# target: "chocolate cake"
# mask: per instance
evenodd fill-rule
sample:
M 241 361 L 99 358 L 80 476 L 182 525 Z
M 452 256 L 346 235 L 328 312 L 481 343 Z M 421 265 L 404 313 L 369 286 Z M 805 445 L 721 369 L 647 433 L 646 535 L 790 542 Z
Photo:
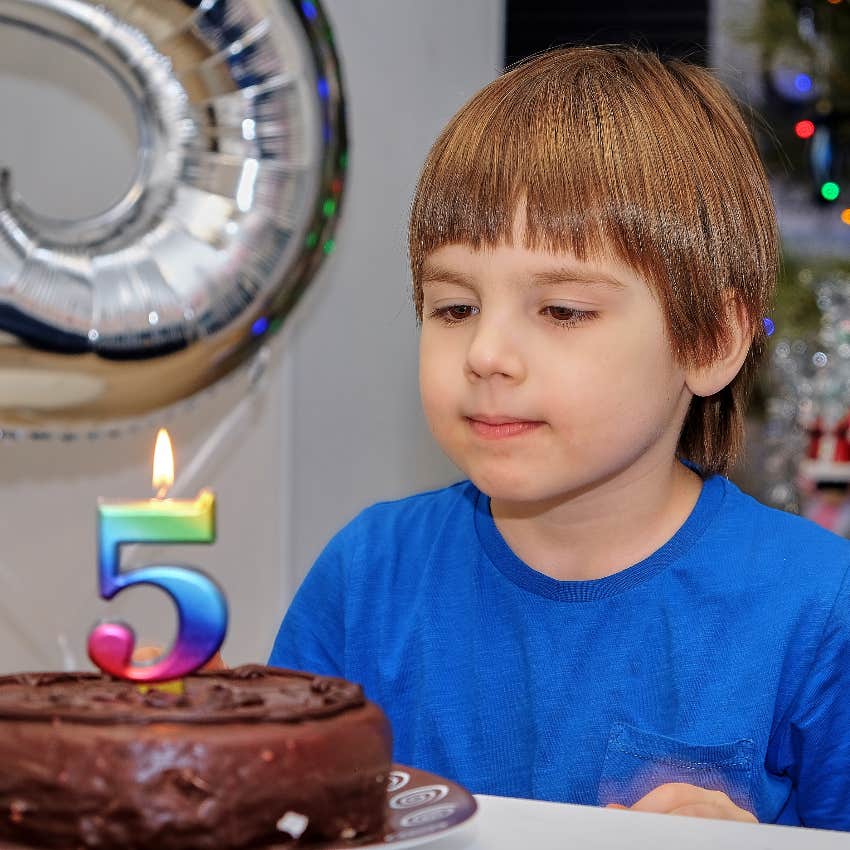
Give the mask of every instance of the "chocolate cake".
M 384 713 L 365 699 L 360 686 L 342 680 L 257 665 L 186 676 L 182 693 L 144 689 L 135 684 L 92 673 L 35 673 L 0 677 L 0 838 L 37 847 L 207 850 L 357 837 L 381 833 L 391 756 L 391 731 Z

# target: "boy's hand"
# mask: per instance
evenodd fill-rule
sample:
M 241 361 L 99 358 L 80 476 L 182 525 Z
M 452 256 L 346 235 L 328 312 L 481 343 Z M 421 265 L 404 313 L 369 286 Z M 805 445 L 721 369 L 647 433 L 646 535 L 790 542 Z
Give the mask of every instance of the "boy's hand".
M 610 802 L 606 807 L 648 812 L 758 823 L 757 819 L 752 813 L 739 807 L 723 792 L 706 789 L 686 783 L 667 783 L 657 787 L 629 807 Z

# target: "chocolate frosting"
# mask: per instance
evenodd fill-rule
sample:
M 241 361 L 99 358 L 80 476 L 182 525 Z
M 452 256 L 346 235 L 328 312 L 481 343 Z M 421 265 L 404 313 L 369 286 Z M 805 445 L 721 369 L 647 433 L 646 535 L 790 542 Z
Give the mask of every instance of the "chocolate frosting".
M 365 700 L 360 686 L 344 680 L 276 668 L 248 666 L 186 676 L 183 693 L 140 689 L 139 685 L 92 673 L 34 673 L 0 677 L 0 848 L 5 840 L 40 848 L 104 850 L 227 850 L 378 835 L 382 829 L 392 748 L 390 723 L 377 705 Z M 295 842 L 277 826 L 289 812 L 307 820 L 305 833 Z
M 346 680 L 257 665 L 246 665 L 226 670 L 195 673 L 183 679 L 184 693 L 176 693 L 143 686 L 103 674 L 79 672 L 22 673 L 0 677 L 0 720 L 63 721 L 110 725 L 116 723 L 146 724 L 163 722 L 178 723 L 278 722 L 293 723 L 332 716 L 365 703 L 362 687 Z

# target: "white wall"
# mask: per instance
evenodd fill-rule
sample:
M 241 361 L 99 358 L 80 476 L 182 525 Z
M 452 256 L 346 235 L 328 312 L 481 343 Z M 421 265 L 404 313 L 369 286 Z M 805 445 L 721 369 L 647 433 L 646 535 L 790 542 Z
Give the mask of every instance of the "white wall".
M 326 5 L 337 29 L 337 43 L 345 60 L 352 134 L 351 172 L 339 250 L 316 287 L 294 331 L 295 359 L 295 493 L 292 562 L 301 575 L 340 524 L 369 503 L 444 484 L 462 477 L 434 446 L 420 411 L 417 381 L 417 334 L 406 257 L 406 221 L 415 182 L 428 149 L 455 109 L 500 71 L 503 52 L 504 7 L 500 0 L 420 0 L 356 2 L 335 0 Z
M 264 661 L 283 610 L 300 578 L 330 536 L 366 504 L 455 481 L 460 475 L 435 446 L 421 417 L 416 380 L 417 335 L 410 298 L 405 249 L 405 223 L 415 179 L 428 147 L 455 109 L 501 69 L 503 30 L 503 0 L 326 0 L 345 74 L 352 146 L 350 173 L 337 248 L 271 348 L 264 391 L 250 394 L 245 376 L 238 376 L 166 421 L 185 470 L 217 440 L 216 450 L 176 495 L 192 495 L 202 484 L 214 488 L 218 498 L 218 540 L 214 546 L 169 549 L 170 560 L 200 565 L 224 586 L 231 606 L 231 624 L 224 651 L 227 662 Z M 71 443 L 0 442 L 0 671 L 89 666 L 84 651 L 86 634 L 98 618 L 126 618 L 146 640 L 167 643 L 173 631 L 173 611 L 161 591 L 130 589 L 108 605 L 97 597 L 94 511 L 97 497 L 138 498 L 148 495 L 153 428 L 117 438 Z M 42 212 L 70 197 L 88 212 L 112 196 L 99 180 L 120 180 L 125 171 L 122 133 L 110 113 L 91 102 L 92 86 L 80 86 L 58 101 L 24 70 L 24 42 L 0 30 L 0 162 L 12 167 L 25 200 Z M 125 564 L 135 567 L 166 553 L 151 546 L 133 551 Z M 68 162 L 64 186 L 42 165 L 59 157 Z M 117 162 L 113 177 L 103 175 L 106 161 Z M 235 427 L 217 427 L 231 416 Z M 88 137 L 89 144 L 64 143 Z

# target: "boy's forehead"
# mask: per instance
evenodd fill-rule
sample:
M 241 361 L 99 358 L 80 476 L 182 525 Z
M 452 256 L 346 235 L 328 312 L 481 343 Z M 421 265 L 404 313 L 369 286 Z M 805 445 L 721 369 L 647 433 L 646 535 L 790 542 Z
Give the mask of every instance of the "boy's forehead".
M 450 243 L 440 246 L 425 257 L 422 268 L 421 283 L 426 284 L 437 281 L 461 281 L 465 278 L 474 278 L 477 272 L 485 270 L 493 263 L 497 263 L 501 272 L 533 283 L 549 283 L 572 282 L 594 283 L 613 290 L 622 290 L 642 283 L 642 279 L 636 271 L 612 258 L 603 257 L 582 261 L 569 251 L 550 251 L 525 245 L 504 242 L 494 246 L 477 246 L 465 243 Z

